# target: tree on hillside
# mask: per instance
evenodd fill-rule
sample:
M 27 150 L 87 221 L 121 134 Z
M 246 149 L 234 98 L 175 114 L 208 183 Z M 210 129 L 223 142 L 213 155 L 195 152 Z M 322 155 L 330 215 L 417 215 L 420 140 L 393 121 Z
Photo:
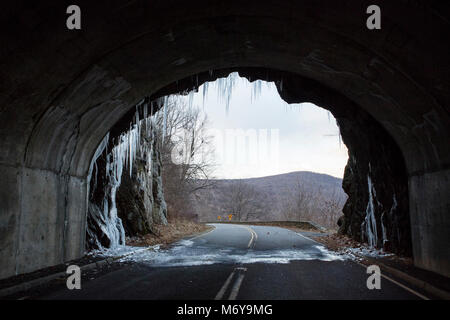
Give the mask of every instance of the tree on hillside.
M 313 194 L 312 190 L 305 185 L 302 181 L 298 180 L 294 188 L 291 189 L 288 193 L 287 199 L 282 206 L 282 213 L 286 220 L 300 221 L 303 220 L 309 220 L 311 215 L 313 199 Z
M 229 214 L 233 214 L 238 221 L 248 221 L 257 219 L 261 219 L 264 214 L 265 214 L 264 209 L 261 205 L 264 195 L 252 186 L 240 180 L 238 180 L 233 182 L 224 189 L 224 210 Z
M 342 217 L 342 210 L 346 200 L 346 198 L 341 196 L 341 194 L 336 188 L 332 192 L 326 195 L 319 192 L 318 197 L 319 201 L 316 213 L 313 218 L 313 221 L 321 225 L 331 229 L 336 229 L 338 220 L 341 215 Z
M 287 197 L 287 200 L 283 203 L 281 211 L 286 220 L 301 221 L 311 221 L 330 229 L 336 228 L 338 219 L 342 214 L 342 210 L 345 200 L 338 191 L 336 188 L 332 192 L 325 193 L 320 185 L 318 187 L 314 187 L 299 180 L 294 188 L 292 188 Z

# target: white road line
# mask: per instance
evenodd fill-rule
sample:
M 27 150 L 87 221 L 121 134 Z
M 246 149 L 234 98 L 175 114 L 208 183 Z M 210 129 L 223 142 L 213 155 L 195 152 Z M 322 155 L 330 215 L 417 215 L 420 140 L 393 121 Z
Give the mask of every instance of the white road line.
M 237 296 L 242 282 L 244 277 L 244 272 L 246 272 L 247 268 L 240 267 L 236 267 L 232 272 L 226 280 L 225 282 L 217 294 L 215 298 L 215 300 L 220 300 L 222 299 L 230 284 L 233 278 L 237 270 L 239 274 L 231 290 L 228 300 L 235 300 Z
M 235 273 L 236 269 L 234 269 L 225 282 L 217 294 L 215 298 L 215 300 L 221 300 L 229 285 Z
M 396 284 L 406 290 L 414 294 L 424 300 L 430 300 L 429 298 L 423 295 L 408 287 L 400 283 L 389 277 L 382 274 L 380 275 L 385 278 L 395 284 Z
M 429 298 L 404 285 L 389 277 L 383 274 L 380 275 L 385 278 L 391 282 L 410 292 L 424 300 L 430 300 Z M 306 239 L 314 242 L 320 244 L 318 245 L 324 246 L 323 244 L 316 241 L 305 236 L 301 234 L 296 232 L 296 234 Z M 367 266 L 357 261 L 353 261 L 355 262 L 361 266 L 365 268 L 367 268 Z
M 299 236 L 308 240 L 316 243 L 322 246 L 325 246 L 321 243 L 319 243 L 319 242 L 312 239 L 303 235 L 298 232 L 295 232 L 295 234 L 297 234 Z
M 235 300 L 239 292 L 240 287 L 242 282 L 244 278 L 244 274 L 242 272 L 237 279 L 233 287 L 229 297 L 228 300 Z
M 384 278 L 397 285 L 409 292 L 419 297 L 424 300 L 430 300 L 429 298 L 425 296 L 406 286 L 387 276 L 382 273 L 381 272 L 381 276 Z M 353 261 L 355 262 L 359 265 L 367 269 L 367 265 L 365 265 L 357 261 Z
M 192 240 L 205 236 L 210 233 L 216 230 L 216 228 L 217 227 L 213 226 L 212 225 L 213 229 L 207 232 L 196 236 L 188 239 L 188 240 Z

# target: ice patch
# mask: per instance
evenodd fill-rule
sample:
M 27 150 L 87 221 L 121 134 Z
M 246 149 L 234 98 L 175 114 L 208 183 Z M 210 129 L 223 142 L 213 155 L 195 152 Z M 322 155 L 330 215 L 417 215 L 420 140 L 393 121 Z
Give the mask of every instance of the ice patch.
M 368 187 L 369 197 L 366 212 L 365 220 L 361 226 L 362 234 L 366 236 L 368 244 L 372 247 L 376 247 L 378 242 L 378 238 L 376 220 L 375 215 L 374 200 L 374 196 L 376 197 L 375 191 L 370 175 L 367 175 Z
M 359 247 L 361 248 L 347 248 L 342 251 L 342 253 L 348 255 L 349 257 L 354 259 L 359 260 L 363 257 L 380 258 L 392 256 L 395 254 L 391 253 L 387 253 L 381 249 L 368 248 L 364 247 Z
M 188 266 L 209 265 L 222 263 L 225 264 L 240 264 L 263 263 L 287 264 L 292 261 L 305 260 L 338 261 L 347 260 L 347 256 L 338 254 L 330 251 L 321 245 L 314 246 L 306 250 L 293 249 L 275 250 L 262 250 L 227 248 L 199 245 L 193 246 L 194 242 L 190 240 L 183 240 L 166 250 L 144 250 L 128 256 L 121 258 L 119 262 L 130 262 L 147 263 L 153 266 L 162 267 Z

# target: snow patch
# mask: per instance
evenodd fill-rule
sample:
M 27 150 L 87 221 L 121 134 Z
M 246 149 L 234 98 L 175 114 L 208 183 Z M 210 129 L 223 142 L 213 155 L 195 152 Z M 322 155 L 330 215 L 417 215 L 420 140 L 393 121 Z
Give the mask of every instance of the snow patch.
M 119 262 L 132 262 L 147 263 L 153 266 L 162 267 L 187 266 L 209 265 L 221 263 L 232 264 L 271 263 L 286 264 L 292 261 L 302 260 L 341 261 L 347 259 L 347 257 L 330 251 L 323 246 L 317 245 L 308 250 L 287 249 L 281 250 L 254 250 L 230 248 L 223 248 L 199 245 L 193 246 L 194 242 L 190 240 L 183 240 L 178 242 L 172 247 L 166 250 L 146 250 L 121 258 Z M 117 254 L 117 250 L 108 252 L 108 254 Z
M 357 258 L 359 261 L 362 257 L 381 258 L 385 257 L 394 256 L 394 254 L 392 253 L 388 253 L 384 251 L 381 249 L 368 248 L 364 247 L 359 247 L 361 248 L 347 248 L 342 251 L 342 253 L 351 256 L 349 257 Z

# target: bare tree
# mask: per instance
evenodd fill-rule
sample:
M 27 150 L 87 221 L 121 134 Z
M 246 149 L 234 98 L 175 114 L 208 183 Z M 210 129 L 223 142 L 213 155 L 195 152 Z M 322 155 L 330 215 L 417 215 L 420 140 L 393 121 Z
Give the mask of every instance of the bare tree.
M 342 194 L 335 188 L 332 192 L 325 193 L 320 185 L 314 188 L 314 187 L 299 180 L 295 188 L 292 189 L 281 209 L 283 215 L 286 220 L 307 221 L 311 221 L 330 229 L 335 229 L 337 226 L 337 220 L 342 214 L 342 209 L 346 199 L 340 195 Z
M 261 205 L 262 201 L 261 201 L 264 196 L 261 192 L 257 191 L 254 187 L 240 180 L 238 180 L 233 182 L 225 188 L 224 193 L 225 197 L 224 208 L 224 213 L 233 214 L 238 221 L 246 221 L 260 219 L 265 214 L 264 209 Z
M 170 97 L 167 102 L 166 111 L 161 110 L 154 116 L 162 143 L 161 153 L 162 161 L 162 174 L 165 197 L 168 207 L 168 215 L 175 216 L 194 217 L 195 213 L 191 201 L 195 192 L 212 184 L 211 178 L 214 167 L 214 150 L 211 143 L 212 137 L 207 134 L 208 118 L 198 107 L 191 107 L 182 99 L 178 97 Z
M 345 197 L 342 197 L 340 192 L 335 188 L 330 194 L 324 195 L 320 193 L 319 196 L 320 201 L 317 207 L 317 212 L 314 217 L 313 221 L 317 223 L 330 229 L 337 229 L 337 221 L 342 214 L 342 209 L 345 203 Z
M 305 220 L 309 220 L 311 216 L 313 206 L 314 194 L 312 190 L 305 185 L 299 180 L 298 181 L 295 188 L 291 189 L 286 201 L 282 207 L 282 213 L 284 217 L 288 220 L 294 220 L 298 221 Z

